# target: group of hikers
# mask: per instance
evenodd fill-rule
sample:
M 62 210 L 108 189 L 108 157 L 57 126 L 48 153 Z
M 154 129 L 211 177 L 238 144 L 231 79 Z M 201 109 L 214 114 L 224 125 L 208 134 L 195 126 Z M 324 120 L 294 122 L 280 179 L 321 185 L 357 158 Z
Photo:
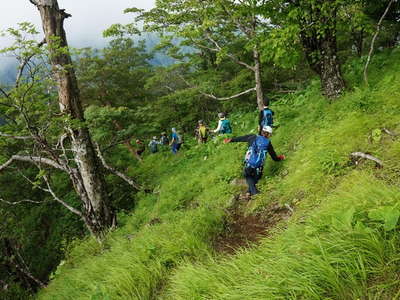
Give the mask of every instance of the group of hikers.
M 226 114 L 222 112 L 218 114 L 219 119 L 217 128 L 214 130 L 212 130 L 206 126 L 203 120 L 199 120 L 198 123 L 197 127 L 195 129 L 195 136 L 199 144 L 202 143 L 206 143 L 211 133 L 212 134 L 230 134 L 232 133 L 232 129 L 230 121 L 226 118 Z
M 183 140 L 182 135 L 177 132 L 176 128 L 172 128 L 172 133 L 170 139 L 168 136 L 166 132 L 162 132 L 160 137 L 158 140 L 157 136 L 153 136 L 148 145 L 148 147 L 151 153 L 157 153 L 159 150 L 159 146 L 165 147 L 170 146 L 171 148 L 171 153 L 176 154 L 179 150 L 182 144 L 183 144 Z M 146 148 L 145 144 L 142 140 L 138 139 L 136 141 L 136 155 L 140 157 L 142 155 Z
M 259 193 L 256 185 L 262 176 L 265 159 L 268 153 L 274 161 L 281 161 L 285 159 L 285 155 L 277 155 L 273 147 L 270 139 L 273 132 L 273 120 L 274 112 L 268 107 L 268 98 L 264 104 L 264 108 L 259 112 L 258 133 L 236 137 L 227 138 L 223 139 L 225 144 L 237 142 L 248 142 L 248 149 L 245 156 L 243 174 L 245 178 L 248 188 L 246 195 L 249 198 L 254 195 Z M 207 127 L 203 120 L 199 120 L 194 133 L 199 144 L 206 143 L 210 135 L 215 134 L 232 134 L 232 128 L 231 123 L 226 117 L 225 113 L 218 113 L 219 120 L 217 128 L 213 130 Z M 170 138 L 167 136 L 166 132 L 162 132 L 159 140 L 155 135 L 148 145 L 150 152 L 155 153 L 159 151 L 158 145 L 165 147 L 169 145 L 173 154 L 177 154 L 180 148 L 183 143 L 183 139 L 181 134 L 177 132 L 176 128 L 172 128 L 172 132 Z M 140 140 L 136 140 L 137 146 L 137 153 L 139 156 L 145 151 L 145 144 Z
M 166 132 L 162 132 L 159 139 L 157 136 L 153 136 L 148 145 L 149 151 L 152 153 L 157 153 L 159 150 L 159 146 L 163 147 L 170 146 L 172 154 L 177 154 L 183 143 L 183 137 L 175 128 L 171 128 L 171 135 L 169 138 Z M 195 135 L 198 143 L 206 143 L 210 134 L 212 133 L 217 134 L 232 134 L 232 129 L 230 121 L 227 119 L 225 113 L 219 113 L 218 116 L 219 117 L 218 126 L 215 130 L 210 130 L 205 124 L 203 120 L 199 120 L 197 126 L 195 130 Z M 141 156 L 146 148 L 145 144 L 142 140 L 138 139 L 136 141 L 136 155 Z

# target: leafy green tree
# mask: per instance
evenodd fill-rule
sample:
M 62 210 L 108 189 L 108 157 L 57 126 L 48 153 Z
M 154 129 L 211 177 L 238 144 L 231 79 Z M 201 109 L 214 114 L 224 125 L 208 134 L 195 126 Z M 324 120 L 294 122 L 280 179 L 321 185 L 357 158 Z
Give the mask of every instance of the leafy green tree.
M 18 143 L 15 152 L 11 153 L 0 166 L 0 172 L 18 163 L 30 163 L 38 169 L 38 173 L 35 178 L 30 178 L 22 173 L 23 177 L 27 179 L 33 185 L 52 196 L 53 199 L 83 220 L 88 229 L 95 237 L 99 238 L 116 223 L 115 213 L 111 205 L 104 178 L 103 169 L 107 169 L 124 179 L 128 179 L 107 164 L 101 154 L 93 143 L 83 115 L 78 87 L 69 53 L 64 30 L 62 26 L 63 20 L 69 16 L 64 10 L 60 10 L 56 1 L 32 1 L 38 8 L 41 13 L 45 34 L 46 49 L 43 49 L 43 42 L 37 44 L 36 40 L 25 40 L 22 32 L 13 30 L 9 31 L 15 38 L 16 44 L 4 51 L 15 53 L 20 63 L 15 85 L 7 89 L 1 88 L 3 115 L 9 116 L 11 121 L 4 127 L 4 131 L 0 134 L 5 143 Z M 57 186 L 54 182 L 62 173 L 66 174 L 75 190 L 78 197 L 81 201 L 81 207 L 77 207 L 72 203 L 58 196 Z M 36 34 L 35 29 L 24 23 L 22 29 L 31 34 Z M 51 67 L 51 72 L 46 64 L 39 64 L 40 60 L 46 62 L 49 57 Z M 129 178 L 128 183 L 138 189 L 137 185 Z
M 343 6 L 338 15 L 338 38 L 339 48 L 351 47 L 352 52 L 356 52 L 359 57 L 366 53 L 365 49 L 369 47 L 368 43 L 371 39 L 376 29 L 376 26 L 384 12 L 390 1 L 353 0 L 348 2 L 345 6 Z M 377 41 L 380 46 L 387 47 L 391 47 L 395 44 L 398 37 L 399 28 L 399 24 L 398 20 L 400 12 L 400 4 L 396 1 L 391 4 L 390 9 L 386 15 L 383 22 L 384 30 L 382 29 L 380 41 Z
M 203 61 L 212 66 L 217 66 L 225 60 L 229 60 L 253 74 L 253 86 L 228 97 L 219 97 L 203 91 L 202 95 L 217 100 L 229 100 L 256 91 L 257 105 L 259 109 L 263 109 L 263 99 L 262 64 L 260 56 L 260 44 L 261 32 L 267 30 L 269 23 L 260 15 L 259 11 L 262 1 L 231 1 L 225 0 L 211 1 L 197 1 L 191 0 L 179 1 L 163 0 L 157 2 L 155 8 L 146 12 L 135 8 L 126 10 L 138 14 L 136 21 L 145 23 L 145 30 L 160 32 L 163 36 L 163 45 L 169 48 L 169 53 L 175 58 L 183 58 L 182 47 L 189 47 L 194 52 L 208 58 Z M 186 82 L 189 87 L 197 86 L 189 82 Z M 175 46 L 176 40 L 179 46 Z
M 152 57 L 146 49 L 144 42 L 139 42 L 137 46 L 131 38 L 119 37 L 110 42 L 109 46 L 99 51 L 87 49 L 78 57 L 76 66 L 83 103 L 91 109 L 87 115 L 89 123 L 95 125 L 90 127 L 97 137 L 103 136 L 98 141 L 106 147 L 123 143 L 134 157 L 140 159 L 131 143 L 132 137 L 142 134 L 138 125 L 143 123 L 143 116 L 137 112 L 150 101 L 151 96 L 145 86 L 146 81 L 152 74 L 152 68 L 148 62 Z
M 278 1 L 278 9 L 284 13 L 279 14 L 280 18 L 285 14 L 287 17 L 276 21 L 285 28 L 294 26 L 298 32 L 300 41 L 306 58 L 312 70 L 318 74 L 321 80 L 322 90 L 327 97 L 332 99 L 337 97 L 345 90 L 345 84 L 341 74 L 341 66 L 337 52 L 337 32 L 338 12 L 346 3 L 346 1 L 336 0 L 313 0 L 309 1 L 303 0 L 293 0 L 291 1 Z

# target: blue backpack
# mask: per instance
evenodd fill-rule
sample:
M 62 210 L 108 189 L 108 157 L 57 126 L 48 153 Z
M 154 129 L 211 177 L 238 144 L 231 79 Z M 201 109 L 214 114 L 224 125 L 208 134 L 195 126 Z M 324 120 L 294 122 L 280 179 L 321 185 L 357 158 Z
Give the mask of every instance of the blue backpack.
M 257 137 L 253 143 L 249 147 L 245 157 L 245 163 L 246 167 L 250 167 L 255 169 L 259 168 L 263 166 L 270 141 L 266 138 L 262 136 L 257 136 Z
M 261 122 L 261 127 L 268 126 L 272 126 L 273 124 L 273 112 L 269 109 L 264 109 L 263 112 L 263 118 Z
M 230 121 L 225 119 L 226 120 L 222 120 L 221 129 L 222 130 L 220 130 L 222 134 L 228 134 L 232 133 L 232 129 L 230 123 Z

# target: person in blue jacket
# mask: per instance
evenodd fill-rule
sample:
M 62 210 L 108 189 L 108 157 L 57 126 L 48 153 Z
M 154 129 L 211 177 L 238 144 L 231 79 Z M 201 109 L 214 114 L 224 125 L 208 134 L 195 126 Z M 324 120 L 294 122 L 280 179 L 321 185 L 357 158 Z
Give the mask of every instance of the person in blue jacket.
M 172 132 L 170 144 L 171 147 L 171 151 L 173 154 L 177 154 L 183 142 L 182 136 L 179 134 L 175 128 L 172 128 Z
M 241 142 L 247 142 L 249 147 L 245 157 L 245 164 L 243 172 L 245 177 L 248 188 L 247 196 L 251 196 L 259 193 L 258 188 L 257 190 L 256 185 L 262 176 L 264 163 L 266 157 L 266 153 L 268 153 L 274 161 L 281 161 L 285 159 L 285 155 L 277 155 L 274 149 L 270 140 L 272 133 L 272 128 L 269 126 L 264 126 L 261 131 L 259 135 L 254 134 L 231 138 L 224 139 L 224 143 Z
M 275 127 L 273 125 L 274 120 L 273 119 L 274 113 L 269 107 L 268 102 L 270 102 L 266 100 L 264 106 L 263 110 L 260 111 L 259 115 L 259 119 L 258 123 L 259 127 L 259 134 L 261 134 L 261 129 L 265 126 Z

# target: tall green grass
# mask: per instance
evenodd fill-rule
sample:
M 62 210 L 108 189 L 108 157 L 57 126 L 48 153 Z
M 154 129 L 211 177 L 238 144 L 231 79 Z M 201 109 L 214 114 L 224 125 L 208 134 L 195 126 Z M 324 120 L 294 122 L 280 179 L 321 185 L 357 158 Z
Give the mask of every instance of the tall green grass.
M 147 156 L 142 166 L 128 169 L 131 175 L 137 177 L 148 191 L 138 193 L 134 212 L 120 215 L 120 227 L 109 234 L 102 245 L 90 238 L 74 244 L 48 287 L 39 293 L 38 299 L 301 299 L 397 299 L 399 287 L 399 235 L 396 216 L 399 210 L 400 139 L 382 133 L 382 128 L 400 132 L 400 76 L 399 53 L 392 53 L 377 61 L 371 68 L 370 82 L 373 88 L 357 87 L 332 104 L 320 96 L 319 83 L 313 82 L 307 90 L 283 99 L 274 105 L 279 124 L 272 139 L 276 152 L 287 154 L 287 160 L 281 163 L 267 162 L 265 176 L 259 183 L 262 193 L 253 199 L 243 213 L 261 212 L 272 202 L 289 205 L 295 209 L 294 216 L 271 237 L 262 241 L 260 246 L 225 257 L 215 252 L 212 246 L 213 239 L 224 230 L 224 220 L 233 195 L 240 191 L 229 183 L 241 175 L 241 162 L 246 146 L 238 144 L 222 145 L 221 137 L 202 146 L 191 143 L 177 157 L 165 152 Z M 256 113 L 232 115 L 236 135 L 255 131 Z M 348 154 L 355 151 L 367 152 L 384 160 L 384 169 L 377 169 L 372 161 L 364 161 L 355 166 Z M 348 80 L 354 79 L 356 72 L 349 68 L 347 75 Z M 390 60 L 392 64 L 385 63 L 383 73 L 381 64 Z
M 291 224 L 287 230 L 273 239 L 265 239 L 260 247 L 254 250 L 242 251 L 235 256 L 217 260 L 212 258 L 205 263 L 193 263 L 182 266 L 176 271 L 169 289 L 167 299 L 392 299 L 400 287 L 400 278 L 398 277 L 400 253 L 398 247 L 400 240 L 395 229 L 384 231 L 384 222 L 375 221 L 371 214 L 377 207 L 399 207 L 400 194 L 397 188 L 391 188 L 366 172 L 354 171 L 345 177 L 342 184 L 329 196 L 324 199 L 323 206 L 313 209 L 312 216 L 303 223 Z

